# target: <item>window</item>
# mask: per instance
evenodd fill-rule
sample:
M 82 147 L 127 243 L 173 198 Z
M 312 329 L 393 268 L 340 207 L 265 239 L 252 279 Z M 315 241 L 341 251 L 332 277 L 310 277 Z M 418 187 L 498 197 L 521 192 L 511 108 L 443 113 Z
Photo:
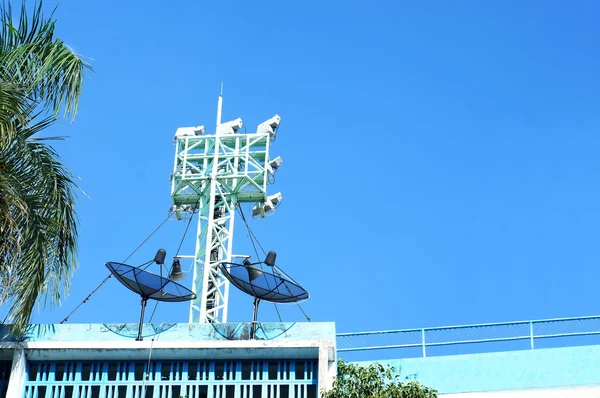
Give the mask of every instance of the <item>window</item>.
M 103 362 L 97 361 L 29 362 L 27 370 L 26 398 L 76 397 L 83 398 L 212 398 L 216 397 L 225 398 L 317 398 L 317 362 L 313 360 L 223 360 L 221 361 L 167 361 L 137 362 L 115 361 Z

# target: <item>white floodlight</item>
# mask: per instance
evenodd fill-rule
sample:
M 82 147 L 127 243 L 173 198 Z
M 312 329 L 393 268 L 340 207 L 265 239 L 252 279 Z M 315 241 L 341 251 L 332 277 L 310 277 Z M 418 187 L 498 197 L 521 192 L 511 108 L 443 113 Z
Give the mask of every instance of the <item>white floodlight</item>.
M 243 123 L 241 118 L 240 118 L 235 119 L 235 120 L 223 123 L 217 126 L 216 130 L 216 134 L 219 135 L 228 135 L 233 134 L 243 127 Z
M 282 162 L 282 158 L 279 156 L 277 157 L 266 164 L 266 168 L 268 173 L 270 174 L 274 174 L 277 169 L 281 166 Z
M 260 218 L 264 217 L 264 213 L 262 209 L 262 203 L 258 203 L 253 207 L 252 212 L 253 219 L 254 218 Z
M 273 205 L 277 206 L 282 200 L 282 196 L 281 192 L 279 192 L 275 194 L 268 197 L 267 200 L 267 201 L 272 202 Z
M 252 212 L 253 219 L 264 218 L 273 214 L 275 209 L 282 200 L 282 194 L 279 192 L 273 195 L 268 196 L 266 201 L 257 204 L 253 207 Z
M 275 115 L 275 116 L 262 123 L 258 125 L 257 129 L 257 133 L 260 134 L 269 133 L 271 139 L 275 139 L 276 133 L 278 128 L 280 124 L 281 119 L 279 115 Z
M 179 138 L 189 137 L 196 136 L 204 134 L 205 130 L 205 126 L 198 126 L 196 127 L 184 127 L 178 128 L 176 132 L 174 137 L 174 141 L 175 141 Z
M 173 205 L 170 207 L 170 211 L 175 213 L 177 219 L 180 220 L 182 219 L 182 213 L 193 214 L 195 210 L 195 208 L 188 204 L 181 204 L 179 205 Z

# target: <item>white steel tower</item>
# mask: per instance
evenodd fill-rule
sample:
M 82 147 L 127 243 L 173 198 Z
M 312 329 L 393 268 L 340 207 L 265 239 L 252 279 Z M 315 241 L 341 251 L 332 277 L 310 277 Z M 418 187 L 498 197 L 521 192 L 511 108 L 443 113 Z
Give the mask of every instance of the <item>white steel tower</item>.
M 204 126 L 178 128 L 174 138 L 176 148 L 171 191 L 173 208 L 179 220 L 184 213 L 197 213 L 198 223 L 193 272 L 192 291 L 197 294 L 197 299 L 191 302 L 189 322 L 203 323 L 212 322 L 221 323 L 227 321 L 229 283 L 220 273 L 218 263 L 231 261 L 236 206 L 244 202 L 255 202 L 253 218 L 264 217 L 272 213 L 282 197 L 280 193 L 270 196 L 266 195 L 270 176 L 281 163 L 281 158 L 269 159 L 270 142 L 275 138 L 281 117 L 276 116 L 260 124 L 255 133 L 242 133 L 242 120 L 238 119 L 221 124 L 222 96 L 219 97 L 215 134 L 206 134 Z

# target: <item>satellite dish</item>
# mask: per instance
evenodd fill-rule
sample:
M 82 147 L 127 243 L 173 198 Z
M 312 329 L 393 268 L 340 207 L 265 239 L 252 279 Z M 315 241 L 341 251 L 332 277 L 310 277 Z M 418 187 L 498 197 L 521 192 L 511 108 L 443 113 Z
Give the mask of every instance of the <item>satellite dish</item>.
M 196 298 L 196 294 L 185 287 L 177 283 L 172 280 L 150 272 L 140 268 L 125 264 L 113 262 L 107 262 L 105 265 L 116 278 L 120 282 L 127 288 L 141 296 L 141 313 L 138 331 L 137 341 L 143 340 L 142 333 L 144 315 L 146 304 L 149 299 L 168 302 L 179 302 L 192 300 Z M 160 254 L 153 261 L 157 259 L 164 261 L 164 255 Z
M 297 302 L 308 299 L 309 295 L 307 291 L 275 265 L 276 252 L 269 252 L 264 262 L 253 263 L 245 259 L 242 264 L 232 263 L 221 263 L 220 268 L 222 273 L 232 284 L 245 293 L 255 298 L 254 303 L 254 309 L 252 325 L 251 338 L 255 338 L 257 321 L 258 309 L 261 300 L 277 303 L 290 303 Z M 261 268 L 261 264 L 269 265 L 270 270 L 267 271 Z

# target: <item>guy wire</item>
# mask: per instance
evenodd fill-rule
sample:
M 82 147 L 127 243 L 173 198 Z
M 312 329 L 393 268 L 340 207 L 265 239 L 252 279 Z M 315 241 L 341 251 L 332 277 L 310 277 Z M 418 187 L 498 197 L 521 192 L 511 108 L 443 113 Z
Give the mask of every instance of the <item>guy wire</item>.
M 60 323 L 61 324 L 67 322 L 70 316 L 89 300 L 94 293 L 98 290 L 113 276 L 111 272 L 107 277 L 105 277 L 101 283 L 94 289 L 92 291 L 88 296 L 67 315 Z M 123 263 L 127 261 L 134 254 L 167 222 L 173 213 L 174 212 L 170 211 L 166 219 L 133 251 L 126 259 L 122 261 Z

